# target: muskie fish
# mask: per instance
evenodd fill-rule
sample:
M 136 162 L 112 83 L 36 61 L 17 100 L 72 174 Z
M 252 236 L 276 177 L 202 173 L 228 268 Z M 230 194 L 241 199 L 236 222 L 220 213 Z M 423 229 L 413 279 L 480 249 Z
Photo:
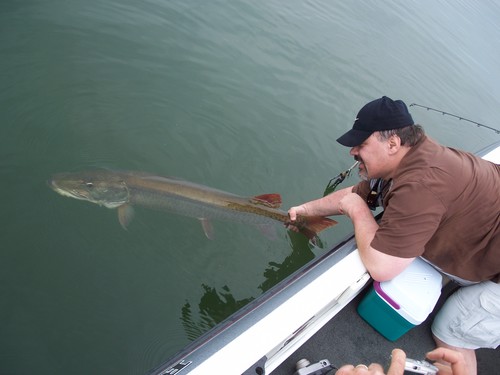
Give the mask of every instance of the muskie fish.
M 56 192 L 64 196 L 87 201 L 109 208 L 117 208 L 119 223 L 126 229 L 133 217 L 133 206 L 140 206 L 173 212 L 182 215 L 199 219 L 201 223 L 206 236 L 212 238 L 213 229 L 209 219 L 219 219 L 257 225 L 265 225 L 276 221 L 286 224 L 290 223 L 287 213 L 277 208 L 281 205 L 281 196 L 277 194 L 268 194 L 247 198 L 179 179 L 156 176 L 142 172 L 117 172 L 105 170 L 90 171 L 74 173 L 63 173 L 54 175 L 49 182 L 49 186 Z M 320 231 L 338 223 L 333 220 L 322 217 L 299 217 L 293 224 L 302 233 L 314 241 Z

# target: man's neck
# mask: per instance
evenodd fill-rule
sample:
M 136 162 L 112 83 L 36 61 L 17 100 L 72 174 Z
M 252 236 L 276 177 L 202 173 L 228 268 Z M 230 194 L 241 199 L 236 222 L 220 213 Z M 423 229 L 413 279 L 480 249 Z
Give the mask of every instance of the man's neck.
M 389 180 L 393 178 L 401 162 L 406 155 L 411 149 L 411 147 L 401 146 L 397 153 L 391 156 L 389 172 L 386 176 L 383 177 L 384 180 Z

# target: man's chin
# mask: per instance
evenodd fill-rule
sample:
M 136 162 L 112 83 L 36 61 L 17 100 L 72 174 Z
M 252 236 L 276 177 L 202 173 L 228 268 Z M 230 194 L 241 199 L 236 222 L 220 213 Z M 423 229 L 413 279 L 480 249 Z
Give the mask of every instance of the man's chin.
M 370 179 L 370 177 L 369 177 L 366 169 L 364 168 L 359 168 L 358 171 L 358 175 L 361 180 L 365 181 L 369 181 Z
M 368 181 L 371 179 L 364 173 L 360 173 L 362 172 L 358 173 L 359 178 L 364 181 Z

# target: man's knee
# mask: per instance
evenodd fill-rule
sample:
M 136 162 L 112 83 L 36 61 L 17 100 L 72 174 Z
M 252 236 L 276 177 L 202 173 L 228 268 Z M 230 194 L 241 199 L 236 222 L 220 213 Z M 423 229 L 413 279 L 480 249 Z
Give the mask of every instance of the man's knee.
M 500 343 L 500 307 L 497 302 L 500 297 L 500 285 L 488 281 L 470 286 L 460 288 L 456 293 L 450 296 L 435 318 L 432 327 L 433 334 L 436 339 L 452 348 L 474 349 L 481 348 L 496 348 Z

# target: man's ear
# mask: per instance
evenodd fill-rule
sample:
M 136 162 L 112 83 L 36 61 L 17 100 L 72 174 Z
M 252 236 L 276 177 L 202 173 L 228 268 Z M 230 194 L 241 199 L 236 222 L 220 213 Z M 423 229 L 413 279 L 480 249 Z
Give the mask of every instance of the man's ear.
M 390 153 L 393 154 L 397 152 L 401 147 L 401 141 L 400 137 L 396 135 L 392 135 L 388 140 L 388 148 Z

